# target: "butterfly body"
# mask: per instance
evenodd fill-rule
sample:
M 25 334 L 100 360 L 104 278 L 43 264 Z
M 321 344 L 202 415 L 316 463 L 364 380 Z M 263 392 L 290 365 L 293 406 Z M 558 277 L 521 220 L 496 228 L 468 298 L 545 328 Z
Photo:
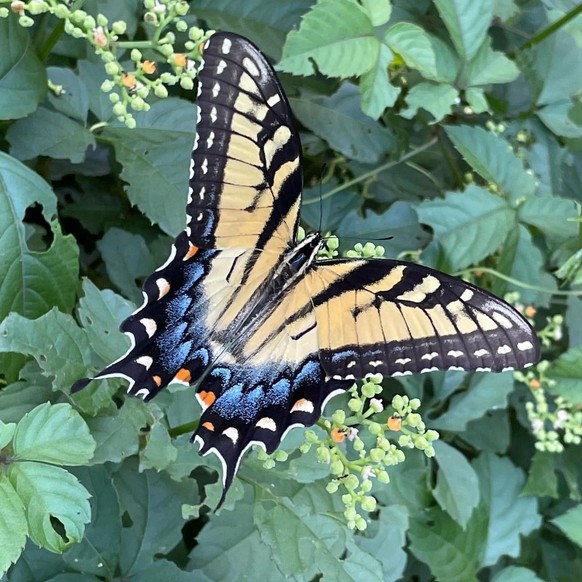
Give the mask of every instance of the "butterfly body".
M 144 304 L 120 326 L 132 342 L 130 350 L 94 378 L 123 377 L 130 382 L 129 392 L 149 400 L 172 381 L 194 386 L 203 412 L 194 437 L 200 444 L 200 453 L 215 452 L 223 463 L 223 483 L 227 491 L 245 450 L 254 442 L 273 452 L 290 427 L 316 423 L 328 398 L 352 385 L 353 380 L 375 372 L 395 376 L 437 370 L 471 370 L 498 371 L 527 367 L 539 359 L 539 345 L 529 324 L 511 306 L 470 284 L 426 267 L 389 259 L 317 259 L 323 241 L 317 232 L 297 241 L 301 188 L 301 148 L 285 95 L 274 72 L 260 51 L 246 39 L 233 34 L 217 33 L 206 43 L 199 75 L 199 117 L 190 175 L 186 228 L 175 240 L 169 259 L 144 284 Z M 73 389 L 81 389 L 88 381 L 80 381 Z

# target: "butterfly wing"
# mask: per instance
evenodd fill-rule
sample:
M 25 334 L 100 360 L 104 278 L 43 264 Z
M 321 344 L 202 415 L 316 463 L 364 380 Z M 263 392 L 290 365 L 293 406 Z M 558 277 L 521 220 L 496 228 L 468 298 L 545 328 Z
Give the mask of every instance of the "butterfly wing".
M 356 378 L 375 372 L 393 376 L 438 370 L 501 371 L 526 367 L 539 360 L 539 343 L 533 330 L 521 315 L 507 303 L 464 281 L 416 264 L 384 259 L 370 260 L 335 260 L 318 263 L 308 276 L 308 285 L 315 305 L 322 365 L 331 376 L 345 378 Z

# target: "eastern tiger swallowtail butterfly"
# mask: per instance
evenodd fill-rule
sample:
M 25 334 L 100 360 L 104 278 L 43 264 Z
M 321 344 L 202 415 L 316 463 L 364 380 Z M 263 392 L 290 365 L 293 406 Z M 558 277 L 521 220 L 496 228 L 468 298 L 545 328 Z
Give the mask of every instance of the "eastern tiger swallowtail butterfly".
M 224 492 L 231 484 L 242 456 L 251 444 L 259 444 L 272 453 L 290 427 L 312 425 L 320 416 L 327 400 L 370 372 L 393 376 L 442 370 L 502 371 L 530 366 L 539 359 L 539 345 L 533 330 L 520 314 L 503 301 L 459 279 L 419 265 L 388 259 L 316 259 L 323 238 L 316 232 L 297 242 L 302 179 L 301 145 L 291 117 L 289 104 L 274 71 L 260 51 L 246 39 L 231 33 L 216 33 L 205 43 L 199 77 L 197 134 L 191 163 L 186 228 L 175 240 L 169 258 L 144 284 L 145 303 L 120 326 L 133 342 L 128 352 L 93 378 L 121 377 L 129 380 L 129 393 L 149 400 L 172 381 L 196 386 L 196 395 L 203 410 L 193 439 L 199 442 L 201 455 L 213 451 L 222 460 Z M 90 380 L 77 381 L 72 391 L 81 390 Z

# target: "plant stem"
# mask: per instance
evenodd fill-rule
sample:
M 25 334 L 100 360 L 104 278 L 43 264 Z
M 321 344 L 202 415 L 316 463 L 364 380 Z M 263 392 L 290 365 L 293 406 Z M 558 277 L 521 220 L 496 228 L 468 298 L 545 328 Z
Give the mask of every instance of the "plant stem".
M 562 17 L 531 38 L 517 50 L 522 51 L 528 49 L 535 45 L 540 43 L 582 12 L 582 4 L 580 4 Z

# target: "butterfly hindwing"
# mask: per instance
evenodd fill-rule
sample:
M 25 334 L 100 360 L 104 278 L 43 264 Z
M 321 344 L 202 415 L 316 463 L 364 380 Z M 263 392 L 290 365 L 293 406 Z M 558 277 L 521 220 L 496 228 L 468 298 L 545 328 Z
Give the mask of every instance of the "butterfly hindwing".
M 526 367 L 539 359 L 539 344 L 531 327 L 516 310 L 503 301 L 466 282 L 420 265 L 385 259 L 370 260 L 336 260 L 319 263 L 308 275 L 310 291 L 315 307 L 319 332 L 320 355 L 323 366 L 331 376 L 357 378 L 376 372 L 391 376 L 438 370 L 501 371 Z

